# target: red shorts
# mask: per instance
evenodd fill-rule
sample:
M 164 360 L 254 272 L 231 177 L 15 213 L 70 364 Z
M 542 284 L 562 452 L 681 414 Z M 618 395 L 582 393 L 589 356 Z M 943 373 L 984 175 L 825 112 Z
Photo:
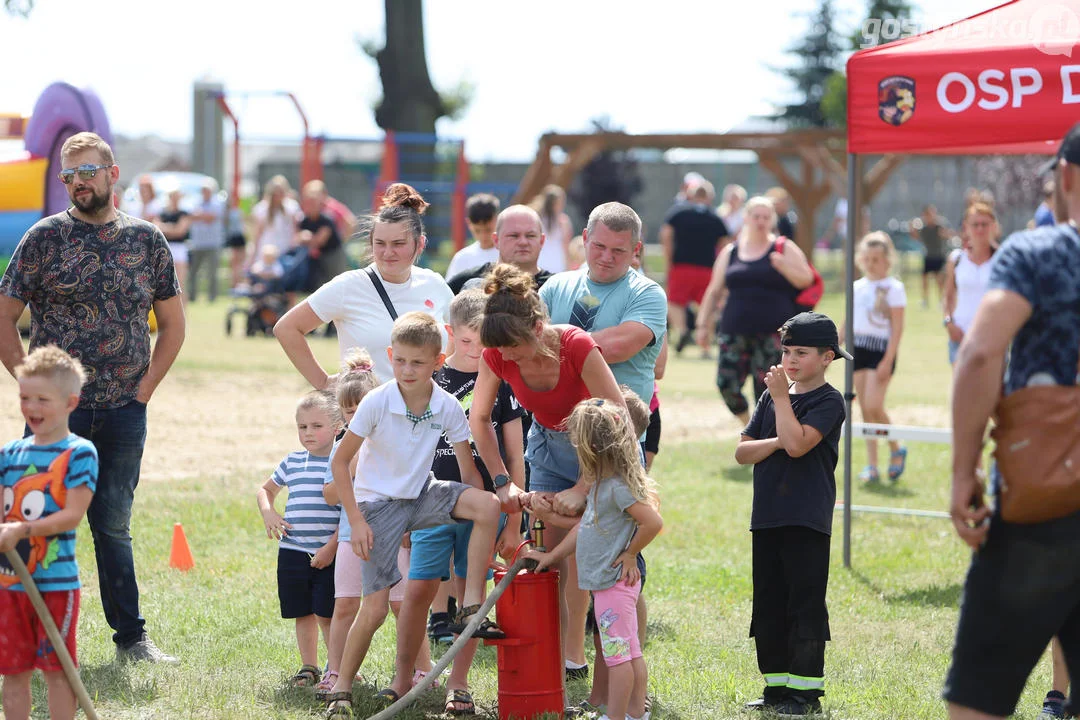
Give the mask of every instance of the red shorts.
M 712 275 L 712 268 L 686 264 L 675 264 L 669 271 L 666 290 L 668 301 L 673 304 L 683 306 L 693 303 L 701 304 Z
M 4 640 L 0 644 L 0 675 L 13 675 L 31 671 L 36 668 L 45 671 L 62 671 L 61 664 L 28 595 L 22 591 L 0 590 L 0 635 Z M 80 596 L 80 590 L 45 592 L 42 595 L 73 661 L 77 667 L 76 636 Z

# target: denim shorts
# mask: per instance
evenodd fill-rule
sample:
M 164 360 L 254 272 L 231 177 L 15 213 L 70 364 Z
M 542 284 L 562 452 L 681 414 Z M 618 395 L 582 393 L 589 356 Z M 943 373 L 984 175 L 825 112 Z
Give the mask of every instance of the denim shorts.
M 1080 668 L 1080 512 L 1065 517 L 1043 523 L 1022 525 L 1006 523 L 997 514 L 993 517 L 985 545 L 973 555 L 964 586 L 951 666 L 948 672 L 943 694 L 946 701 L 996 716 L 1011 716 L 1028 678 L 1052 637 L 1058 636 L 1068 667 Z M 1073 689 L 1072 707 L 1076 708 L 1076 693 Z
M 525 459 L 530 468 L 529 490 L 543 492 L 560 492 L 576 485 L 579 477 L 579 464 L 576 451 L 570 442 L 568 433 L 555 431 L 544 427 L 534 420 L 529 432 Z

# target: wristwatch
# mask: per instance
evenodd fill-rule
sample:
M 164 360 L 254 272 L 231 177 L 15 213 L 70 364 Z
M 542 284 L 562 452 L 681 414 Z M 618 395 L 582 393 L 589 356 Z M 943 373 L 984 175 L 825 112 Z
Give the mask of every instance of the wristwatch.
M 943 326 L 946 327 L 953 323 L 953 319 L 951 315 L 946 315 L 943 319 Z
M 499 489 L 509 484 L 510 478 L 506 474 L 500 473 L 492 478 L 495 488 Z

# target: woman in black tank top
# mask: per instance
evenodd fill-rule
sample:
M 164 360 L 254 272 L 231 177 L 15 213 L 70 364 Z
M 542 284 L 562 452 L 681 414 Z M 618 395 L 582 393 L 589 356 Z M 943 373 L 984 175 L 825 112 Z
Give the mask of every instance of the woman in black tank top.
M 796 313 L 795 296 L 813 282 L 813 273 L 803 251 L 793 242 L 786 242 L 778 249 L 778 238 L 774 232 L 777 216 L 771 201 L 764 197 L 754 197 L 746 203 L 746 220 L 737 240 L 722 251 L 714 267 L 711 281 L 702 303 L 702 318 L 697 327 L 697 343 L 708 348 L 708 338 L 717 306 L 726 288 L 728 296 L 722 312 L 718 337 L 719 351 L 717 385 L 726 405 L 745 425 L 749 420 L 749 403 L 741 391 L 748 374 L 753 373 L 755 392 L 758 397 L 765 392 L 764 376 L 772 365 L 780 364 L 781 355 L 778 328 Z

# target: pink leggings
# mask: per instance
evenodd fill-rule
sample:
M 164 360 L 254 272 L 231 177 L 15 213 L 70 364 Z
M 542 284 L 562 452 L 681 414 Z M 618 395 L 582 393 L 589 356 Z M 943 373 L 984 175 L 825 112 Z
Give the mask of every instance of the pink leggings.
M 641 581 L 629 587 L 621 578 L 615 585 L 608 589 L 592 592 L 594 607 L 594 613 L 599 631 L 605 663 L 609 668 L 642 657 L 638 636 L 638 628 L 636 604 L 641 591 Z

